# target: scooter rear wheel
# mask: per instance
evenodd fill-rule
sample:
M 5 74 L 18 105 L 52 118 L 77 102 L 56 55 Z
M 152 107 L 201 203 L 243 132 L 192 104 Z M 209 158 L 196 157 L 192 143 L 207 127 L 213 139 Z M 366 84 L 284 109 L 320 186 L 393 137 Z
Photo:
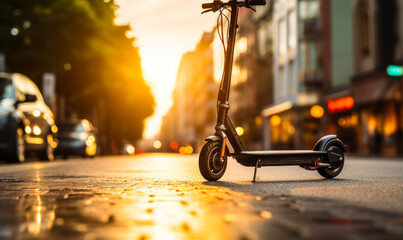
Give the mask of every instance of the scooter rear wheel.
M 339 175 L 343 168 L 344 164 L 344 153 L 342 149 L 338 146 L 337 145 L 333 145 L 329 147 L 328 151 L 332 152 L 336 155 L 340 157 L 342 159 L 338 162 L 335 162 L 331 163 L 331 167 L 330 168 L 324 167 L 326 168 L 320 168 L 317 170 L 320 175 L 328 179 L 334 178 L 335 177 Z
M 211 181 L 215 181 L 221 178 L 225 172 L 227 165 L 227 150 L 221 159 L 220 153 L 221 155 L 222 142 L 217 142 L 209 141 L 206 142 L 201 151 L 199 157 L 199 167 L 201 174 L 206 180 Z

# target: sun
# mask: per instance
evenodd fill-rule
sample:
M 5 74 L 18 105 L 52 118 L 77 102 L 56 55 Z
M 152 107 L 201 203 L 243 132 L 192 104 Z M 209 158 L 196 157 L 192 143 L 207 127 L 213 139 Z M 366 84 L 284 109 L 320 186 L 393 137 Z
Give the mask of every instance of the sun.
M 144 138 L 152 138 L 160 129 L 162 118 L 169 109 L 172 103 L 172 91 L 175 87 L 176 77 L 180 55 L 179 53 L 172 48 L 168 49 L 161 47 L 155 47 L 150 49 L 146 47 L 140 49 L 140 54 L 142 58 L 142 65 L 145 79 L 151 87 L 156 101 L 156 107 L 154 115 L 146 120 L 146 129 L 144 133 Z

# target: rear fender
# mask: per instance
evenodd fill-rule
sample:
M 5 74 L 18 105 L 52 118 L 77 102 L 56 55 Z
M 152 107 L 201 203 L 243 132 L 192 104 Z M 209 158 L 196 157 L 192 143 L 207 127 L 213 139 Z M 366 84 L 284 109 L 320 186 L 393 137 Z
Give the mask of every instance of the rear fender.
M 343 152 L 347 153 L 348 151 L 348 150 L 341 140 L 336 137 L 338 136 L 334 135 L 327 135 L 318 140 L 314 147 L 314 151 L 326 151 L 328 150 L 330 146 L 335 145 L 339 146 L 343 151 Z

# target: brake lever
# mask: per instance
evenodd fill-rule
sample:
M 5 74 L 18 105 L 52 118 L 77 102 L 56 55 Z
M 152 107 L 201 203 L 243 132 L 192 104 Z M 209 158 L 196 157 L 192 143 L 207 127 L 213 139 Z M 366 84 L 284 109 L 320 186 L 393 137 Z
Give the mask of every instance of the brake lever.
M 206 10 L 200 13 L 202 14 L 212 11 L 213 11 L 213 9 L 210 9 Z
M 252 6 L 249 5 L 246 5 L 246 7 L 254 11 L 255 12 L 256 12 L 256 8 L 255 10 Z

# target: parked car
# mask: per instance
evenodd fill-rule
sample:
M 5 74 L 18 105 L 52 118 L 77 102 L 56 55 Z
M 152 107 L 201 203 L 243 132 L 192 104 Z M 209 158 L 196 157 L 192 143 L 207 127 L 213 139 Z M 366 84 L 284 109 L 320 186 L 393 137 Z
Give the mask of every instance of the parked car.
M 21 74 L 15 73 L 0 73 L 0 156 L 9 162 L 24 162 L 27 153 L 33 152 L 37 153 L 38 157 L 43 160 L 54 160 L 54 150 L 57 145 L 56 135 L 57 133 L 57 127 L 54 121 L 54 116 L 49 107 L 45 104 L 42 96 L 36 85 L 27 77 Z
M 79 155 L 83 157 L 94 157 L 97 151 L 96 130 L 92 124 L 86 118 L 81 120 L 76 120 L 58 123 L 59 128 L 58 135 L 59 144 L 56 150 L 56 155 L 62 155 L 66 158 L 71 155 Z

